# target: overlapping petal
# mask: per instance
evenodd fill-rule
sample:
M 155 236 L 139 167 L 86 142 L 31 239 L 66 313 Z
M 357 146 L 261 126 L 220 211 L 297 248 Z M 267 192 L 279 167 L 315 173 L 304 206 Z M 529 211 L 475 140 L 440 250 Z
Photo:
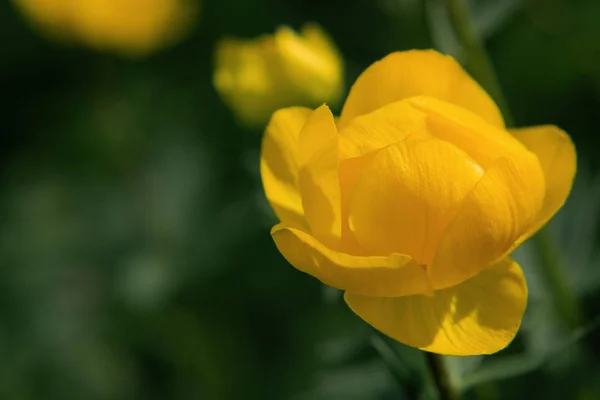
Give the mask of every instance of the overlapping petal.
M 367 257 L 355 256 L 330 249 L 305 232 L 279 224 L 273 228 L 271 233 L 279 250 L 289 263 L 296 268 L 317 278 L 327 285 L 343 290 L 348 290 L 354 293 L 372 296 L 405 296 L 415 294 L 431 294 L 431 287 L 425 270 L 406 255 L 392 254 L 386 257 L 371 256 Z
M 491 354 L 504 348 L 512 341 L 519 327 L 526 307 L 527 297 L 527 288 L 524 276 L 518 264 L 511 259 L 507 258 L 485 269 L 475 277 L 457 286 L 434 292 L 433 296 L 419 295 L 393 298 L 365 296 L 349 292 L 345 293 L 345 299 L 350 308 L 364 320 L 381 332 L 398 341 L 420 349 L 441 354 L 456 355 Z
M 504 123 L 500 112 L 494 102 L 480 86 L 472 79 L 452 57 L 442 55 L 432 50 L 414 50 L 393 53 L 373 64 L 362 73 L 353 86 L 344 105 L 340 120 L 340 126 L 344 126 L 357 116 L 369 113 L 386 105 L 410 97 L 424 95 L 446 101 L 458 105 L 479 115 L 489 123 L 499 128 L 504 128 Z
M 349 227 L 349 221 L 348 217 L 351 203 L 351 201 L 364 170 L 369 166 L 377 154 L 377 151 L 373 151 L 363 156 L 350 158 L 342 161 L 339 168 L 339 174 L 341 201 L 341 209 L 342 221 L 340 250 L 355 255 L 368 255 L 364 248 L 360 245 Z
M 410 254 L 416 261 L 423 265 L 429 264 L 433 258 L 436 246 L 445 228 L 455 214 L 462 201 L 483 175 L 482 169 L 465 153 L 451 144 L 440 140 L 420 140 L 408 139 L 399 143 L 388 146 L 378 152 L 368 167 L 363 171 L 351 200 L 348 217 L 350 229 L 368 254 L 383 255 L 394 253 Z
M 438 138 L 452 143 L 466 152 L 485 169 L 496 162 L 499 158 L 508 156 L 518 158 L 528 150 L 517 140 L 505 130 L 495 127 L 478 115 L 457 105 L 438 99 L 425 96 L 419 96 L 405 100 L 411 106 L 427 114 L 427 123 L 430 133 Z
M 426 120 L 427 116 L 424 112 L 420 111 L 403 101 L 399 101 L 385 106 L 368 114 L 362 115 L 356 118 L 340 131 L 340 159 L 344 160 L 350 158 L 357 157 L 382 148 L 388 145 L 400 142 L 409 136 L 424 138 L 430 137 L 427 128 Z
M 280 221 L 296 228 L 305 228 L 304 212 L 301 199 L 298 179 L 299 169 L 299 142 L 300 132 L 312 110 L 305 108 L 295 107 L 280 110 L 274 113 L 263 137 L 260 165 L 263 185 L 266 196 Z
M 300 168 L 298 178 L 305 218 L 310 228 L 312 235 L 325 244 L 333 248 L 338 248 L 341 234 L 341 226 L 340 193 L 338 173 L 338 133 L 332 113 L 327 106 L 323 105 L 310 114 L 300 134 L 298 155 Z
M 352 254 L 366 254 L 354 237 L 348 226 L 348 216 L 351 197 L 363 172 L 376 155 L 377 151 L 389 145 L 403 141 L 408 137 L 423 138 L 429 137 L 426 124 L 426 115 L 422 112 L 415 109 L 405 102 L 400 101 L 390 104 L 368 114 L 355 118 L 352 122 L 339 132 L 340 160 L 339 173 L 341 196 L 342 228 L 342 249 Z
M 336 104 L 341 94 L 343 82 L 342 59 L 333 42 L 321 27 L 315 24 L 308 24 L 303 27 L 300 35 L 287 27 L 279 27 L 274 36 L 274 43 L 280 58 L 281 65 L 290 85 L 296 86 L 298 91 L 306 93 L 310 98 L 311 103 L 326 101 Z
M 534 127 L 510 130 L 512 134 L 532 152 L 536 154 L 544 174 L 546 190 L 543 207 L 536 221 L 520 241 L 524 240 L 533 234 L 545 224 L 557 211 L 564 203 L 571 189 L 576 170 L 576 153 L 574 145 L 568 135 L 556 126 L 538 126 Z
M 542 207 L 544 195 L 544 178 L 538 162 L 533 154 L 524 154 L 522 159 L 502 158 L 487 170 L 485 174 L 463 201 L 458 212 L 446 229 L 437 247 L 433 262 L 427 269 L 434 288 L 439 289 L 454 286 L 478 274 L 487 266 L 499 259 L 511 249 L 515 241 L 533 225 Z

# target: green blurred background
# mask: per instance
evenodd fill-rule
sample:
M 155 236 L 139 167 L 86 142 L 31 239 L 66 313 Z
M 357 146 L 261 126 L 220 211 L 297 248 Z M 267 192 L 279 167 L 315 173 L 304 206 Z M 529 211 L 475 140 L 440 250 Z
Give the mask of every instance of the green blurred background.
M 44 39 L 31 30 L 9 1 L 0 2 L 0 139 L 2 179 L 0 205 L 0 399 L 147 399 L 348 399 L 353 400 L 435 398 L 420 352 L 384 339 L 348 310 L 337 292 L 289 266 L 274 247 L 268 231 L 275 221 L 262 192 L 258 167 L 261 132 L 239 127 L 212 87 L 212 57 L 215 41 L 224 35 L 250 37 L 270 32 L 282 23 L 297 28 L 307 21 L 318 21 L 330 33 L 344 55 L 350 84 L 367 65 L 394 50 L 432 47 L 462 59 L 441 0 L 222 0 L 204 2 L 197 26 L 183 42 L 144 59 L 129 60 L 75 46 L 64 46 Z M 520 334 L 508 349 L 490 357 L 447 358 L 453 381 L 472 399 L 600 399 L 600 336 L 597 316 L 600 312 L 600 173 L 598 118 L 600 106 L 600 2 L 596 0 L 477 0 L 470 3 L 478 31 L 484 39 L 517 125 L 557 124 L 571 134 L 579 153 L 577 182 L 568 203 L 549 226 L 553 247 L 563 266 L 561 280 L 579 305 L 579 324 L 570 323 L 552 294 L 532 246 L 527 243 L 515 255 L 525 269 L 530 289 L 529 305 Z

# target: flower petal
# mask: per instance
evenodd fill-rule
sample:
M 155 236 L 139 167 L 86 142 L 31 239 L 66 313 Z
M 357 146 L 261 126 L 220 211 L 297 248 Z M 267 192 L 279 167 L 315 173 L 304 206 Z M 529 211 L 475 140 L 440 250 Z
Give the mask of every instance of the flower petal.
M 401 141 L 410 136 L 428 137 L 426 121 L 427 115 L 423 112 L 416 109 L 404 101 L 399 101 L 384 106 L 368 114 L 362 115 L 354 119 L 345 128 L 340 131 L 340 160 L 361 156 L 370 152 Z
M 511 342 L 519 328 L 526 307 L 527 297 L 527 288 L 524 276 L 518 264 L 511 259 L 507 258 L 485 269 L 475 277 L 457 286 L 435 292 L 431 297 L 421 295 L 392 298 L 363 296 L 349 292 L 345 293 L 345 301 L 356 314 L 379 331 L 402 343 L 431 352 L 450 355 L 467 355 L 492 354 L 504 348 Z
M 399 254 L 393 254 L 388 257 L 360 257 L 334 251 L 326 247 L 309 234 L 280 224 L 273 228 L 271 233 L 279 250 L 289 263 L 298 269 L 315 277 L 326 284 L 339 289 L 372 296 L 402 296 L 406 295 L 432 293 L 425 269 L 418 265 L 407 256 Z
M 326 102 L 337 102 L 341 94 L 342 86 L 342 64 L 340 55 L 331 41 L 323 30 L 315 24 L 303 28 L 303 35 L 298 34 L 286 25 L 278 28 L 274 36 L 274 42 L 278 52 L 280 62 L 289 84 L 296 86 L 298 93 L 305 93 L 310 104 Z M 308 37 L 304 37 L 304 33 L 308 33 Z
M 543 207 L 535 223 L 524 236 L 522 240 L 524 240 L 532 235 L 544 225 L 557 211 L 564 203 L 571 189 L 576 170 L 576 150 L 569 136 L 563 131 L 557 127 L 548 125 L 511 130 L 512 134 L 532 152 L 536 154 L 540 163 L 545 178 L 546 190 Z
M 363 173 L 371 163 L 379 151 L 373 151 L 363 156 L 346 159 L 341 162 L 338 170 L 339 176 L 341 196 L 341 212 L 342 216 L 341 245 L 340 250 L 347 253 L 355 255 L 368 255 L 368 252 L 360 245 L 349 227 L 349 214 L 352 197 Z
M 320 52 L 323 57 L 329 57 L 332 63 L 337 63 L 340 69 L 342 64 L 341 55 L 333 40 L 324 30 L 321 26 L 313 22 L 307 22 L 301 29 L 301 34 L 305 41 L 312 46 L 315 50 Z
M 499 128 L 504 128 L 504 123 L 500 112 L 494 102 L 480 86 L 471 78 L 453 58 L 442 55 L 432 50 L 414 50 L 393 53 L 372 65 L 363 72 L 352 87 L 342 111 L 340 122 L 342 127 L 349 123 L 352 119 L 360 115 L 366 114 L 387 104 L 410 97 L 424 95 L 451 102 L 467 109 L 481 116 L 489 123 Z
M 312 235 L 329 247 L 338 249 L 341 233 L 340 191 L 338 173 L 338 133 L 332 113 L 327 106 L 323 105 L 314 111 L 308 118 L 300 134 L 299 158 L 300 170 L 298 178 L 304 214 Z
M 528 151 L 525 147 L 504 129 L 498 128 L 490 124 L 478 115 L 464 108 L 448 102 L 425 96 L 419 96 L 405 100 L 411 106 L 427 114 L 427 123 L 430 133 L 434 136 L 452 143 L 463 150 L 481 165 L 484 169 L 488 167 L 501 157 L 512 156 L 517 156 Z
M 306 226 L 298 182 L 299 164 L 298 156 L 299 148 L 299 136 L 303 126 L 311 111 L 306 108 L 295 107 L 280 110 L 274 113 L 263 137 L 261 155 L 261 172 L 263 185 L 266 196 L 280 221 L 297 228 L 301 228 Z
M 433 262 L 428 268 L 430 278 L 435 289 L 447 288 L 458 284 L 478 274 L 482 269 L 504 256 L 513 246 L 516 240 L 533 225 L 541 209 L 545 190 L 543 175 L 538 162 L 534 155 L 529 152 L 518 161 L 512 158 L 502 158 L 491 167 L 465 198 L 458 212 L 446 229 L 438 246 Z
M 415 109 L 404 101 L 399 101 L 385 106 L 368 114 L 357 117 L 339 133 L 340 153 L 339 175 L 341 195 L 342 225 L 342 235 L 341 242 L 343 251 L 357 255 L 366 255 L 365 251 L 356 240 L 348 225 L 348 217 L 351 197 L 355 191 L 356 186 L 365 169 L 372 161 L 379 150 L 389 145 L 404 141 L 407 137 L 416 138 L 424 138 L 431 137 L 427 131 L 426 114 Z
M 282 90 L 281 75 L 275 62 L 272 60 L 276 55 L 273 49 L 272 39 L 268 37 L 261 37 L 254 40 L 242 40 L 230 38 L 224 38 L 217 42 L 215 50 L 215 63 L 213 81 L 215 88 L 224 101 L 233 109 L 238 119 L 243 123 L 249 126 L 262 126 L 270 118 L 274 110 L 286 106 L 300 104 L 287 100 L 287 90 Z
M 354 235 L 369 254 L 386 255 L 392 253 L 408 254 L 423 266 L 429 264 L 433 258 L 436 246 L 445 228 L 457 211 L 462 201 L 483 175 L 481 168 L 466 154 L 449 143 L 439 140 L 414 140 L 410 139 L 381 149 L 367 168 L 363 171 L 351 200 L 349 214 L 349 226 Z

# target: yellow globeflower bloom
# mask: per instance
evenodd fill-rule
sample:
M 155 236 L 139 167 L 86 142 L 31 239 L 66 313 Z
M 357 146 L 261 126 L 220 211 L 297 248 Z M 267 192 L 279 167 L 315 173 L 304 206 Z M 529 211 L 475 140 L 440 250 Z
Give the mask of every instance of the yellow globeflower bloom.
M 61 39 L 81 43 L 103 51 L 112 51 L 131 56 L 144 55 L 178 40 L 187 32 L 197 12 L 198 2 L 194 0 L 13 0 L 35 27 L 44 33 Z
M 227 38 L 220 41 L 216 46 L 214 84 L 216 89 L 225 102 L 232 108 L 242 123 L 249 125 L 258 125 L 265 124 L 276 109 L 297 105 L 314 106 L 324 103 L 336 104 L 341 96 L 343 85 L 343 63 L 340 55 L 333 42 L 317 24 L 306 24 L 299 34 L 287 27 L 281 27 L 272 35 L 267 35 L 251 40 L 246 40 Z
M 338 121 L 324 104 L 315 110 L 297 107 L 277 110 L 267 128 L 262 147 L 261 170 L 266 195 L 280 221 L 271 232 L 278 249 L 293 266 L 331 286 L 345 291 L 345 301 L 358 316 L 385 334 L 405 344 L 431 352 L 454 355 L 491 354 L 505 347 L 514 338 L 526 307 L 527 288 L 521 267 L 507 255 L 548 221 L 563 204 L 571 188 L 576 168 L 576 152 L 568 135 L 553 125 L 507 131 L 497 106 L 452 58 L 433 51 L 395 52 L 369 67 L 353 85 Z

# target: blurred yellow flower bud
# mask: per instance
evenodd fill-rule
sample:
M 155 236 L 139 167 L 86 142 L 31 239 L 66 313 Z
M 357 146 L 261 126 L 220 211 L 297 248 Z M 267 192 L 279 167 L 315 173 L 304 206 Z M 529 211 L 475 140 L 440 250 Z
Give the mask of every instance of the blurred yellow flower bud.
M 188 31 L 197 15 L 199 3 L 195 0 L 13 0 L 23 13 L 38 30 L 47 35 L 60 39 L 84 44 L 99 50 L 115 52 L 129 56 L 142 56 L 168 45 L 180 39 Z
M 334 106 L 340 99 L 343 88 L 343 64 L 342 59 L 333 42 L 321 28 L 314 24 L 306 24 L 299 34 L 287 27 L 280 27 L 274 35 L 264 36 L 251 40 L 226 38 L 220 41 L 216 47 L 214 81 L 216 89 L 225 102 L 232 108 L 241 122 L 248 125 L 264 125 L 275 110 L 295 105 L 315 106 L 325 102 Z
M 407 345 L 442 354 L 465 355 L 494 353 L 508 345 L 518 331 L 527 301 L 527 286 L 520 266 L 507 256 L 554 215 L 569 194 L 576 169 L 576 152 L 567 134 L 552 125 L 508 131 L 494 102 L 452 58 L 433 51 L 396 52 L 369 67 L 354 83 L 337 122 L 326 105 L 313 110 L 298 107 L 278 110 L 266 129 L 262 147 L 261 172 L 266 195 L 280 221 L 271 231 L 279 250 L 294 267 L 315 277 L 326 284 L 345 291 L 345 301 L 356 314 L 383 333 Z

